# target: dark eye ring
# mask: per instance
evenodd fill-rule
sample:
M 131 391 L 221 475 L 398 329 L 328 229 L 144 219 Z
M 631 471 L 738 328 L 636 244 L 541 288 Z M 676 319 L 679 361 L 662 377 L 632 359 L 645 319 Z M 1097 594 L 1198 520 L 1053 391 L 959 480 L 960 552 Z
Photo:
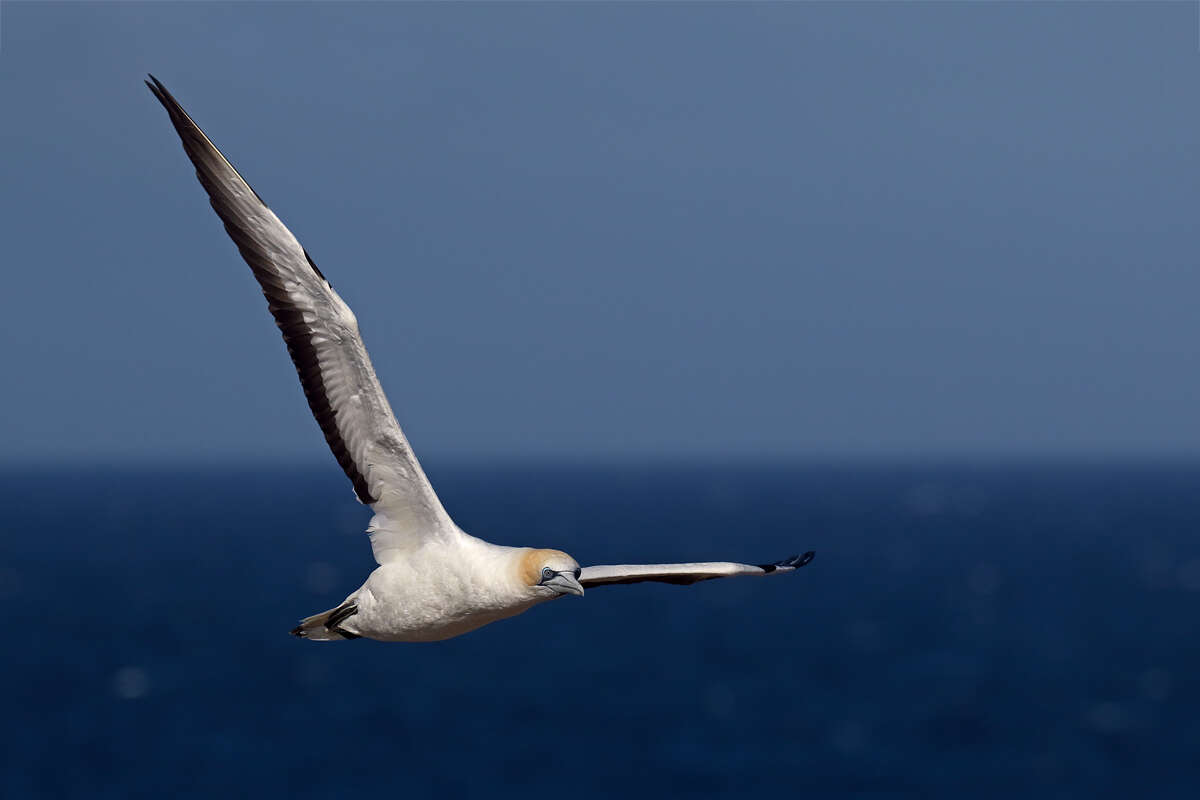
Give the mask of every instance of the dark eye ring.
M 545 567 L 542 571 L 542 576 L 543 580 L 548 580 L 556 574 L 554 570 L 549 567 Z

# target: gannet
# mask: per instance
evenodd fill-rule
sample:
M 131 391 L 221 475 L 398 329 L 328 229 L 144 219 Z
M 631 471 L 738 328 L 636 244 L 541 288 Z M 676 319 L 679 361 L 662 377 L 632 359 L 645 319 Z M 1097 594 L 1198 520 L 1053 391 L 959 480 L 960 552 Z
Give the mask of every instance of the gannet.
M 591 566 L 584 568 L 571 556 L 557 549 L 501 546 L 467 534 L 452 521 L 440 502 L 400 428 L 374 372 L 353 312 L 334 290 L 302 246 L 158 80 L 150 75 L 146 85 L 165 108 L 214 209 L 260 285 L 297 371 L 311 410 L 360 501 L 375 512 L 367 529 L 377 568 L 337 607 L 304 619 L 290 633 L 305 639 L 325 641 L 367 638 L 385 641 L 424 642 L 451 638 L 565 595 L 583 596 L 586 587 L 652 581 L 684 585 L 721 577 L 779 575 L 810 563 L 813 551 L 761 566 L 729 562 Z

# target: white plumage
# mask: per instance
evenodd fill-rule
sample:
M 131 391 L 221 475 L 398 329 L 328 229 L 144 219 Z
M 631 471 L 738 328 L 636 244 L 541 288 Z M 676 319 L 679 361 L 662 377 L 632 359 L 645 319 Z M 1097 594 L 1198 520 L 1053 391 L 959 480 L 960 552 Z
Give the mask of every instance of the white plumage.
M 455 525 L 438 499 L 396 421 L 371 364 L 354 315 L 317 268 L 298 241 L 250 187 L 156 78 L 146 84 L 166 109 L 212 205 L 259 282 L 294 363 L 313 414 L 361 502 L 369 504 L 375 513 L 367 529 L 378 568 L 338 608 L 304 619 L 292 634 L 319 641 L 365 637 L 390 641 L 432 641 L 453 637 L 565 594 L 583 595 L 585 586 L 650 581 L 684 584 L 720 577 L 777 574 L 806 565 L 813 556 L 811 552 L 770 564 L 752 565 L 724 562 L 580 567 L 572 557 L 558 550 L 498 546 L 467 534 Z

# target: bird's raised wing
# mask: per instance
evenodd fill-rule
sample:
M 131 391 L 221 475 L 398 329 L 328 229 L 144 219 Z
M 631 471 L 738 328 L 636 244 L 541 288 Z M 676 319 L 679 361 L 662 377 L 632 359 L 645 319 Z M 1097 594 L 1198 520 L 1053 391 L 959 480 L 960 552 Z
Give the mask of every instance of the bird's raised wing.
M 166 109 L 212 205 L 261 287 L 297 370 L 307 401 L 335 457 L 352 483 L 358 499 L 376 510 L 369 529 L 376 559 L 382 564 L 427 536 L 454 536 L 458 531 L 440 503 L 396 421 L 368 357 L 354 314 L 331 286 L 290 231 L 280 221 L 158 80 L 151 76 L 147 86 Z
M 773 575 L 793 571 L 810 563 L 816 555 L 813 551 L 769 564 L 753 565 L 730 562 L 712 562 L 646 565 L 608 565 L 584 567 L 578 580 L 584 588 L 613 584 L 625 584 L 643 582 L 660 582 L 681 585 L 688 585 L 701 581 L 725 577 Z

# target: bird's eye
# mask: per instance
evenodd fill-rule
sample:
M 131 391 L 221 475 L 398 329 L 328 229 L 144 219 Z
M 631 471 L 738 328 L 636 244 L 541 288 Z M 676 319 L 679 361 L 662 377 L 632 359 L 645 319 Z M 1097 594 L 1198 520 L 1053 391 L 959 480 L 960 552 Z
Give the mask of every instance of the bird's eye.
M 582 569 L 578 567 L 574 570 L 574 576 L 577 580 L 580 578 Z
M 543 581 L 552 578 L 556 574 L 554 570 L 549 567 L 545 567 L 542 571 L 542 577 Z

